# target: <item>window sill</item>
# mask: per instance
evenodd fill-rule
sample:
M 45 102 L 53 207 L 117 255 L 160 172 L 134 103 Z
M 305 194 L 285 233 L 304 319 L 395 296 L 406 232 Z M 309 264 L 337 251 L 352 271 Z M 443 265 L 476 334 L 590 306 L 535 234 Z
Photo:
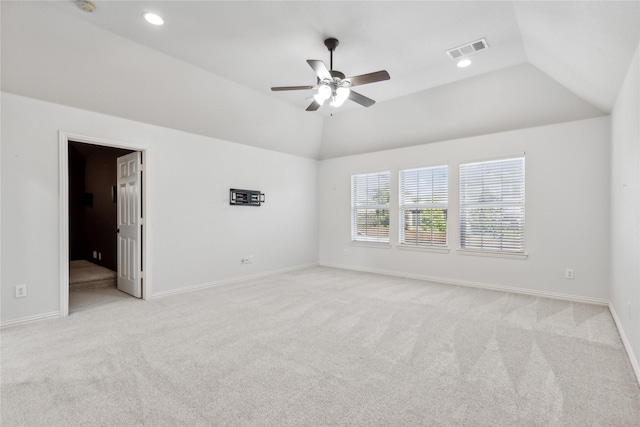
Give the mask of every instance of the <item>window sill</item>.
M 408 245 L 399 244 L 395 247 L 400 250 L 413 251 L 425 252 L 438 253 L 446 254 L 450 253 L 450 249 L 446 247 L 432 247 L 428 246 Z
M 500 258 L 515 259 L 524 260 L 528 258 L 528 254 L 524 253 L 511 253 L 507 252 L 485 251 L 473 250 L 461 249 L 457 249 L 456 253 L 460 255 L 473 256 L 478 256 Z
M 357 241 L 351 241 L 350 244 L 352 246 L 367 247 L 371 248 L 384 249 L 391 249 L 391 247 L 390 243 L 375 242 Z

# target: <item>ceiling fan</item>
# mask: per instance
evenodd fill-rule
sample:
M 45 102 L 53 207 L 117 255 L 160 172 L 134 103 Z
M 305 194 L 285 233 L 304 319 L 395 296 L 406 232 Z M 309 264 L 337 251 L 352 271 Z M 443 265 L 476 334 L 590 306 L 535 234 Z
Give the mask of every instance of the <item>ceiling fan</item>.
M 317 89 L 317 93 L 313 96 L 314 100 L 307 108 L 306 111 L 315 111 L 319 109 L 325 101 L 331 99 L 330 105 L 334 107 L 339 107 L 348 99 L 366 107 L 373 105 L 375 101 L 352 90 L 351 87 L 390 79 L 390 76 L 386 70 L 379 71 L 346 78 L 342 72 L 333 69 L 333 53 L 340 42 L 334 38 L 329 38 L 324 41 L 325 45 L 330 52 L 330 70 L 321 60 L 306 60 L 317 75 L 317 85 L 297 86 L 271 87 L 272 91 L 304 90 Z

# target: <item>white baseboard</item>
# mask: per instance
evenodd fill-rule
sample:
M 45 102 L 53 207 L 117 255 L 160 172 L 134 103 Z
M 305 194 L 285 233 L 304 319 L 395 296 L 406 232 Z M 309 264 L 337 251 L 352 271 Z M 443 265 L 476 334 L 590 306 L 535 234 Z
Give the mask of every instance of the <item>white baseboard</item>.
M 565 294 L 552 292 L 518 288 L 507 286 L 445 278 L 424 275 L 412 274 L 394 271 L 371 269 L 328 263 L 319 263 L 319 265 L 328 267 L 380 274 L 397 277 L 423 280 L 436 283 L 470 287 L 509 292 L 571 301 L 585 303 L 601 305 L 609 305 L 609 300 L 594 298 Z
M 60 311 L 55 311 L 57 312 L 52 312 L 43 314 L 26 317 L 24 318 L 7 321 L 0 324 L 0 328 L 3 329 L 8 327 L 15 326 L 28 323 L 55 318 L 60 318 Z
M 188 292 L 208 288 L 221 286 L 254 279 L 265 277 L 288 272 L 300 270 L 319 265 L 316 263 L 312 263 L 299 266 L 287 268 L 261 273 L 236 277 L 228 279 L 183 287 L 166 291 L 155 293 L 150 298 L 156 298 Z
M 624 347 L 626 351 L 639 384 L 640 384 L 640 365 L 638 360 L 631 346 L 618 316 L 612 303 L 609 301 L 609 309 L 616 325 Z

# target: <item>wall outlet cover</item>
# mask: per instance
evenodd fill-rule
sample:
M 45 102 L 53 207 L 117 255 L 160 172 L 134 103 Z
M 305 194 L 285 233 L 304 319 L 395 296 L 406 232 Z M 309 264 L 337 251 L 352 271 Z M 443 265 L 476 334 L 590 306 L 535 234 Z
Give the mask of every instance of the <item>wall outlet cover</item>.
M 27 288 L 26 284 L 21 284 L 23 285 L 16 285 L 15 288 L 15 297 L 18 298 L 26 297 L 27 295 Z
M 574 279 L 574 270 L 570 268 L 566 268 L 568 269 L 565 269 L 565 278 L 568 279 Z

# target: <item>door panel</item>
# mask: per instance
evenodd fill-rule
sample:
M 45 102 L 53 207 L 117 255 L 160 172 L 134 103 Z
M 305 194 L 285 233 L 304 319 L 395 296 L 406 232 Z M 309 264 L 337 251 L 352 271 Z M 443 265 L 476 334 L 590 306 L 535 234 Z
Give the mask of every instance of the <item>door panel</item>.
M 117 285 L 118 289 L 139 298 L 142 297 L 140 266 L 141 253 L 140 249 L 141 233 L 141 219 L 140 215 L 141 193 L 140 185 L 141 179 L 140 175 L 141 153 L 135 152 L 118 158 L 118 219 L 117 223 L 118 231 L 118 276 Z

